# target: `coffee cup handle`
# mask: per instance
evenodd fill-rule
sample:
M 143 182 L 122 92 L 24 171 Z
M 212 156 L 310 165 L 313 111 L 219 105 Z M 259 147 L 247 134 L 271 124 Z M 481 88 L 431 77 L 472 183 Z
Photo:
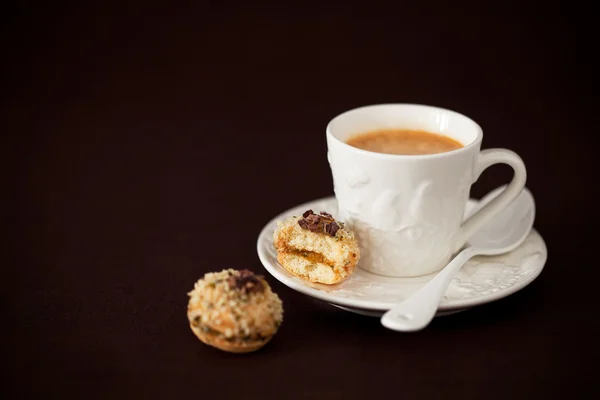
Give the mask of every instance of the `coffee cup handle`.
M 504 149 L 487 149 L 480 152 L 474 168 L 473 183 L 477 181 L 483 171 L 494 164 L 507 164 L 513 169 L 514 175 L 509 185 L 495 198 L 474 214 L 469 217 L 463 224 L 457 233 L 453 252 L 460 250 L 473 235 L 478 230 L 512 202 L 517 198 L 525 186 L 526 180 L 526 169 L 523 161 L 517 154 L 510 150 Z

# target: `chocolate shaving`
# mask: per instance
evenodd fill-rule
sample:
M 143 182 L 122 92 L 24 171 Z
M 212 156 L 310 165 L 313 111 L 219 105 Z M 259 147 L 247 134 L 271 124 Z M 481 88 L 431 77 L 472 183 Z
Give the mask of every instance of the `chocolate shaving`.
M 319 215 L 313 214 L 306 217 L 305 218 L 306 221 L 310 224 L 317 224 L 320 222 L 321 218 Z
M 335 222 L 335 221 L 331 214 L 321 211 L 320 215 L 316 214 L 311 210 L 307 210 L 307 211 L 303 213 L 303 218 L 298 221 L 299 226 L 304 229 L 314 232 L 319 233 L 323 233 L 333 237 L 336 236 L 337 231 L 340 229 L 341 225 Z
M 309 223 L 304 219 L 302 219 L 298 221 L 298 224 L 304 229 L 309 229 Z
M 245 269 L 240 271 L 238 275 L 233 275 L 228 278 L 228 284 L 231 289 L 237 289 L 248 294 L 251 293 L 258 293 L 263 292 L 265 288 L 263 282 L 250 270 Z
M 335 236 L 337 232 L 340 228 L 338 224 L 335 222 L 330 223 L 332 224 L 328 224 L 326 229 L 328 230 L 325 232 L 331 236 Z
M 311 225 L 309 226 L 309 230 L 312 232 L 320 232 L 321 230 L 320 226 L 318 225 L 320 224 L 314 224 L 316 225 Z

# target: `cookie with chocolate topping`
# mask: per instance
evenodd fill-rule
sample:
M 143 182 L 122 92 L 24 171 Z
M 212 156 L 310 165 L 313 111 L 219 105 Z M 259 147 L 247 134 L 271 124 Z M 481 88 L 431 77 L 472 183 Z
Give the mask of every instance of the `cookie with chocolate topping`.
M 278 226 L 273 235 L 274 243 L 279 263 L 289 272 L 303 279 L 313 282 L 327 284 L 335 284 L 342 281 L 352 274 L 360 256 L 360 251 L 357 240 L 352 232 L 345 228 L 343 223 L 335 220 L 331 214 L 322 211 L 317 214 L 312 210 L 308 210 L 300 216 L 293 216 L 283 221 L 278 221 Z
M 263 277 L 248 270 L 241 270 L 227 269 L 220 272 L 207 273 L 204 277 L 196 282 L 192 291 L 188 293 L 189 297 L 187 315 L 192 331 L 204 343 L 228 352 L 243 353 L 258 350 L 268 343 L 278 330 L 283 320 L 283 310 L 282 303 L 277 294 L 272 291 L 268 283 Z

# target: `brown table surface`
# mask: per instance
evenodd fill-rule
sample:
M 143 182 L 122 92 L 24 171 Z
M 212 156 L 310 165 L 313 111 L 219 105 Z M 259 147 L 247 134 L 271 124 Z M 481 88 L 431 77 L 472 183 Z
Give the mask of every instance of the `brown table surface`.
M 474 2 L 461 7 L 452 2 L 385 9 L 367 5 L 213 5 L 156 6 L 146 2 L 136 6 L 59 5 L 6 12 L 2 131 L 3 170 L 8 176 L 7 204 L 2 211 L 4 226 L 10 228 L 2 293 L 4 344 L 2 391 L 15 398 L 311 398 L 334 399 L 393 397 L 400 398 L 589 398 L 598 370 L 599 336 L 597 239 L 590 237 L 598 224 L 597 154 L 592 137 L 597 135 L 597 109 L 592 107 L 596 67 L 586 54 L 593 50 L 593 15 L 582 8 L 544 16 L 538 6 L 524 4 L 484 10 Z M 285 287 L 263 270 L 254 248 L 260 228 L 277 213 L 303 202 L 332 194 L 331 176 L 325 156 L 324 125 L 338 113 L 361 105 L 384 102 L 413 102 L 450 108 L 474 118 L 485 130 L 484 148 L 507 147 L 521 154 L 528 168 L 528 186 L 538 200 L 536 226 L 548 245 L 549 259 L 540 277 L 522 291 L 499 301 L 436 320 L 422 333 L 404 334 L 383 329 L 378 319 L 346 313 Z M 272 342 L 259 352 L 241 356 L 224 353 L 204 345 L 193 336 L 186 319 L 187 290 L 206 272 L 230 268 L 248 268 L 264 274 L 285 305 L 285 322 Z M 472 189 L 476 198 L 511 178 L 509 168 L 494 167 Z M 560 10 L 545 4 L 544 12 Z

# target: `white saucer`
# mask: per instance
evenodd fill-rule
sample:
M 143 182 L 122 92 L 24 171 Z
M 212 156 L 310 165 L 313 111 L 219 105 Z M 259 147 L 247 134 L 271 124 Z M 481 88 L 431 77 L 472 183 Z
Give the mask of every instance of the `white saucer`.
M 379 316 L 396 304 L 409 296 L 432 278 L 436 274 L 413 278 L 393 278 L 372 274 L 359 268 L 346 280 L 336 285 L 326 285 L 310 283 L 294 276 L 286 271 L 277 260 L 272 238 L 278 220 L 282 220 L 292 215 L 300 215 L 308 209 L 328 212 L 335 217 L 337 213 L 337 203 L 334 197 L 328 197 L 303 204 L 288 210 L 275 217 L 261 230 L 257 243 L 258 256 L 268 272 L 285 285 L 299 292 L 330 303 L 339 308 L 364 315 Z M 448 288 L 439 306 L 437 315 L 449 314 L 478 305 L 494 301 L 519 291 L 530 283 L 541 273 L 547 259 L 547 248 L 540 234 L 534 228 L 523 244 L 512 252 L 498 256 L 489 257 L 481 256 L 475 257 L 465 264 Z M 477 204 L 477 200 L 471 199 L 467 205 L 466 216 Z

